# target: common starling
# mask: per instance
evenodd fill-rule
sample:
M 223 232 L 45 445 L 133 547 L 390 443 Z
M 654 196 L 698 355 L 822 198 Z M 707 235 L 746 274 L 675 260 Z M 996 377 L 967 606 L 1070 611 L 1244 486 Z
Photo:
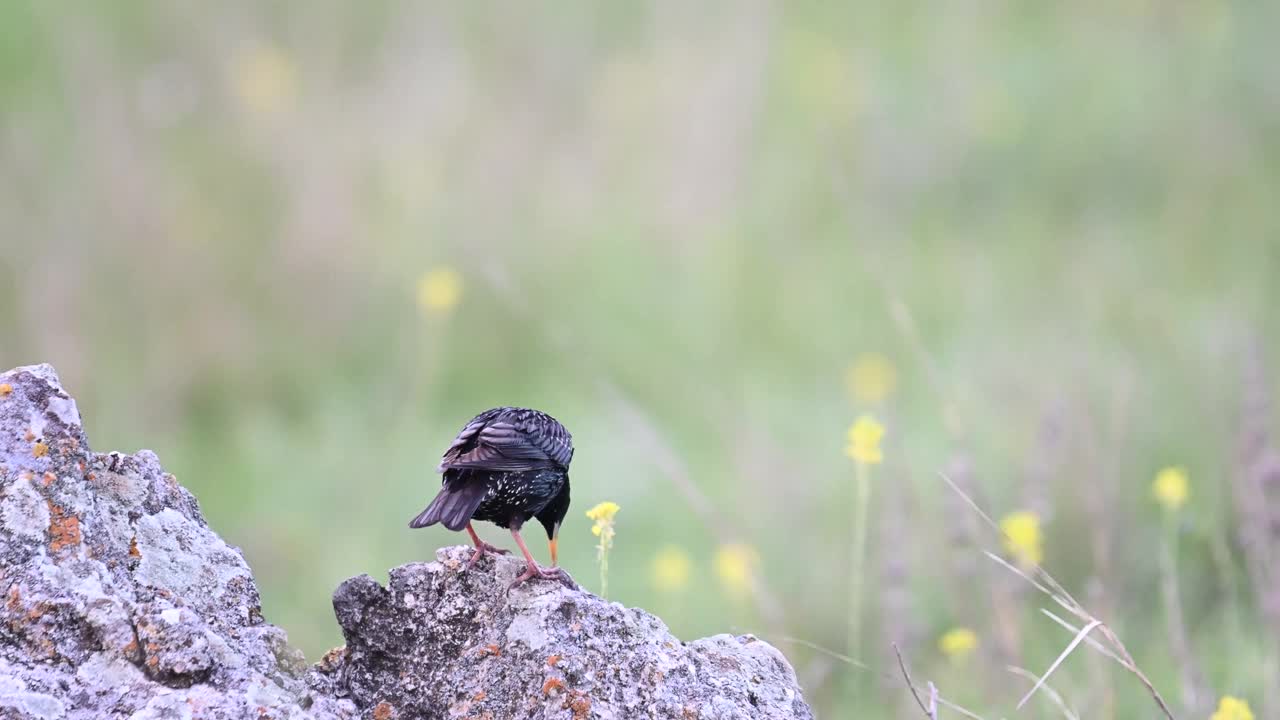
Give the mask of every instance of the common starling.
M 503 528 L 509 528 L 527 562 L 527 570 L 512 583 L 512 587 L 535 577 L 553 579 L 572 585 L 569 575 L 557 565 L 557 533 L 570 505 L 569 465 L 573 456 L 572 436 L 555 418 L 534 409 L 501 407 L 487 410 L 468 422 L 445 452 L 437 471 L 443 473 L 442 489 L 429 506 L 408 523 L 412 529 L 440 523 L 454 532 L 465 527 L 476 549 L 467 565 L 468 569 L 486 554 L 508 552 L 482 541 L 472 527 L 471 520 L 489 521 Z M 552 568 L 539 567 L 529 552 L 519 532 L 523 524 L 533 516 L 547 529 Z

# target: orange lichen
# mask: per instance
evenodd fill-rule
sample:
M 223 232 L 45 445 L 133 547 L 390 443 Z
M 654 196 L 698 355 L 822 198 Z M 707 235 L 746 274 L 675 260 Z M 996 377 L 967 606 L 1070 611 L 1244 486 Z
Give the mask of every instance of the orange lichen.
M 16 612 L 20 605 L 21 597 L 18 585 L 15 584 L 10 586 L 8 593 L 8 598 L 6 605 L 9 610 Z
M 498 645 L 494 644 L 489 644 L 479 649 L 480 656 L 491 655 L 498 658 L 501 654 L 501 651 Z
M 54 473 L 46 471 L 42 477 L 42 482 L 43 486 L 47 487 L 56 481 L 56 476 Z
M 49 500 L 48 504 L 51 518 L 49 527 L 50 537 L 50 550 L 55 553 L 59 552 L 67 548 L 78 547 L 82 541 L 79 518 L 73 514 L 67 513 L 64 509 Z
M 373 720 L 390 720 L 396 716 L 395 708 L 389 703 L 385 701 L 380 701 L 375 707 L 372 713 Z
M 482 690 L 475 693 L 472 699 L 475 702 L 480 702 L 484 701 L 487 697 L 487 693 Z
M 553 654 L 547 658 L 546 663 L 548 666 L 555 667 L 561 659 L 561 654 Z
M 0 397 L 3 397 L 9 395 L 13 389 L 11 385 L 7 383 L 2 383 L 0 386 Z
M 543 697 L 548 696 L 553 692 L 563 690 L 565 689 L 565 684 L 561 679 L 552 677 L 545 682 L 542 688 Z
M 128 553 L 129 556 L 135 558 L 140 558 L 141 554 L 137 544 L 136 536 L 131 538 Z
M 32 450 L 33 457 L 38 458 L 44 457 L 48 454 L 49 446 L 42 441 L 35 443 Z
M 136 662 L 141 659 L 141 652 L 136 638 L 132 638 L 121 650 L 123 655 L 132 662 Z
M 347 650 L 345 646 L 340 646 L 331 649 L 324 654 L 318 664 L 319 669 L 323 672 L 330 672 L 336 669 L 341 661 L 345 658 Z
M 41 601 L 31 606 L 26 613 L 25 618 L 31 623 L 35 623 L 43 617 L 47 611 L 51 609 L 48 603 Z
M 585 720 L 588 716 L 591 706 L 591 702 L 584 692 L 574 690 L 570 698 L 566 698 L 566 707 L 572 711 L 574 720 Z
M 36 436 L 29 428 L 24 435 L 24 441 L 30 442 L 36 439 Z

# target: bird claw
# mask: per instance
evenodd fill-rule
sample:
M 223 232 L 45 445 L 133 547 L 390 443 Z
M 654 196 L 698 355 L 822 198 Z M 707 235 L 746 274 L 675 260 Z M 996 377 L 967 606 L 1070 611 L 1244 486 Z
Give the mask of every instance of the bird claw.
M 466 569 L 470 570 L 485 554 L 506 555 L 511 551 L 494 546 L 486 542 L 482 541 L 475 545 L 475 550 L 467 564 Z
M 534 578 L 542 579 L 555 580 L 567 588 L 573 590 L 579 589 L 576 583 L 562 567 L 546 568 L 531 565 L 508 586 L 508 591 Z

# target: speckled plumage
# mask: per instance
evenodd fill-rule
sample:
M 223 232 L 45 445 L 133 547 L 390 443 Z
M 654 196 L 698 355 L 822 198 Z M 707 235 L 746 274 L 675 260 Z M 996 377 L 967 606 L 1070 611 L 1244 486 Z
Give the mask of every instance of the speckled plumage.
M 549 517 L 542 524 L 554 526 L 562 520 L 568 506 L 568 472 L 559 468 L 545 468 L 529 471 L 492 474 L 487 480 L 488 490 L 484 498 L 472 515 L 472 519 L 490 522 L 502 528 L 518 527 L 531 516 L 538 516 L 551 506 L 552 501 L 564 493 L 563 506 L 552 507 Z
M 570 493 L 568 470 L 573 454 L 572 438 L 568 431 L 550 415 L 528 408 L 499 407 L 481 413 L 468 422 L 446 450 L 438 468 L 443 474 L 442 489 L 431 504 L 410 522 L 410 527 L 419 528 L 439 523 L 452 530 L 470 529 L 480 553 L 496 550 L 478 540 L 468 526 L 472 520 L 487 521 L 517 533 L 526 521 L 534 517 L 542 524 L 553 543 L 569 507 Z

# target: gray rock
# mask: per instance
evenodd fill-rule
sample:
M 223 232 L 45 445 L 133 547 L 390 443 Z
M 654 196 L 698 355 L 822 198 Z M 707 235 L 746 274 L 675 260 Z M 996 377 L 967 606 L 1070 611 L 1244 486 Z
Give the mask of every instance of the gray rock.
M 471 551 L 467 546 L 439 549 L 436 562 L 408 564 L 391 570 L 386 588 L 364 575 L 345 581 L 334 594 L 334 607 L 347 647 L 313 670 L 310 683 L 319 690 L 339 685 L 360 708 L 380 708 L 383 715 L 410 718 L 589 718 L 608 719 L 655 718 L 725 720 L 756 718 L 796 719 L 813 717 L 803 700 L 793 670 L 777 649 L 751 636 L 718 635 L 688 643 L 680 642 L 654 615 L 551 582 L 527 583 L 508 592 L 507 586 L 523 569 L 523 561 L 508 557 L 487 557 L 470 570 L 464 570 Z
M 244 557 L 209 529 L 194 498 L 163 470 L 153 452 L 96 454 L 90 450 L 75 402 L 62 388 L 51 366 L 20 367 L 0 375 L 0 718 L 98 719 L 105 718 L 291 718 L 311 715 L 301 706 L 309 696 L 297 662 L 281 662 L 282 632 L 262 621 L 258 592 Z M 316 706 L 335 717 L 355 715 L 349 703 Z
M 365 575 L 344 582 L 334 594 L 334 607 L 347 642 L 309 670 L 282 630 L 264 622 L 251 570 L 241 554 L 208 527 L 195 500 L 146 449 L 132 455 L 92 453 L 76 406 L 50 366 L 41 364 L 0 373 L 0 720 L 178 719 L 519 718 L 671 718 L 675 719 L 810 718 L 792 670 L 778 650 L 750 636 L 719 636 L 682 644 L 655 617 L 558 584 L 537 582 L 506 591 L 522 564 L 511 558 L 488 559 L 463 572 L 469 550 L 459 546 L 438 551 L 437 562 L 396 567 L 386 589 Z

